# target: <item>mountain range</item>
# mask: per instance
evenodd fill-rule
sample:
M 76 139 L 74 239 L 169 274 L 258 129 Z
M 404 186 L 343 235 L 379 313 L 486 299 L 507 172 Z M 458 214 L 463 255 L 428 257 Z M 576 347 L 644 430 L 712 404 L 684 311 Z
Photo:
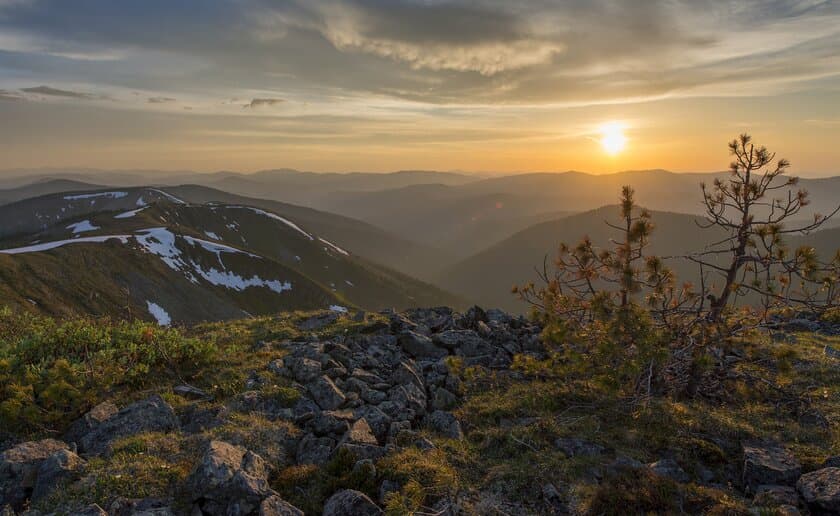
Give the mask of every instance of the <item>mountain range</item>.
M 167 174 L 151 171 L 118 172 L 74 171 L 64 177 L 50 171 L 0 191 L 0 219 L 7 221 L 0 229 L 0 247 L 9 248 L 60 239 L 106 236 L 106 230 L 135 242 L 137 231 L 165 226 L 178 237 L 197 238 L 231 246 L 302 274 L 316 286 L 300 289 L 290 306 L 308 308 L 334 304 L 371 308 L 476 302 L 520 312 L 527 308 L 510 294 L 510 287 L 532 280 L 547 257 L 550 264 L 560 242 L 575 242 L 586 234 L 601 246 L 617 235 L 605 223 L 616 218 L 617 208 L 613 204 L 622 185 L 633 185 L 638 203 L 652 210 L 656 229 L 649 252 L 669 256 L 700 250 L 718 236 L 712 230 L 701 230 L 696 223 L 702 213 L 700 182 L 709 184 L 723 174 L 678 174 L 660 170 L 624 172 L 599 176 L 577 172 L 487 177 L 456 173 L 410 171 L 387 174 L 319 174 L 286 170 L 271 170 L 248 175 L 229 172 L 206 174 L 179 172 Z M 311 266 L 320 260 L 289 263 L 289 251 L 260 247 L 280 233 L 257 222 L 257 211 L 269 213 L 302 228 L 302 232 L 284 232 L 284 244 L 316 235 L 297 255 L 320 256 L 326 246 L 331 257 L 351 261 L 368 274 L 355 278 L 333 276 Z M 804 222 L 815 212 L 830 213 L 840 201 L 840 177 L 801 180 L 797 187 L 810 191 L 812 203 L 797 218 Z M 791 245 L 811 244 L 826 256 L 840 248 L 840 231 L 836 217 L 819 231 L 791 239 Z M 245 228 L 238 235 L 188 214 L 224 207 L 227 218 Z M 225 301 L 225 317 L 237 310 L 260 311 L 283 305 L 278 298 L 257 307 L 244 308 L 239 301 Z M 139 226 L 113 216 L 135 209 L 138 202 L 153 206 L 138 213 Z M 671 265 L 683 279 L 697 280 L 695 268 L 675 260 Z M 66 226 L 87 221 L 99 231 L 69 236 Z M 191 222 L 174 227 L 152 216 L 167 218 L 160 205 L 177 212 L 177 219 Z M 195 319 L 220 317 L 213 310 L 200 309 L 178 316 Z M 79 244 L 43 252 L 69 255 L 86 246 Z M 346 281 L 365 286 L 365 293 L 349 292 Z M 87 246 L 114 250 L 111 244 L 89 242 Z M 143 300 L 135 298 L 133 306 L 143 309 Z M 247 276 L 250 264 L 236 273 Z M 128 186 L 146 178 L 143 187 Z M 216 234 L 220 239 L 208 238 L 204 231 Z

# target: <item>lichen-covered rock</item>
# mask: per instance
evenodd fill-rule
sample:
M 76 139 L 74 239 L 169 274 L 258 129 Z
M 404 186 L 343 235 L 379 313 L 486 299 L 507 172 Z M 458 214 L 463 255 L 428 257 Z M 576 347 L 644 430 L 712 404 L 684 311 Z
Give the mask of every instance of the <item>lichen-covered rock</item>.
M 677 462 L 672 459 L 662 459 L 654 463 L 648 464 L 648 469 L 655 474 L 659 476 L 666 477 L 678 482 L 685 483 L 689 481 L 690 479 L 687 473 L 681 468 Z
M 743 482 L 746 489 L 750 492 L 755 492 L 759 485 L 794 485 L 801 474 L 801 466 L 795 456 L 782 446 L 776 443 L 753 443 L 743 444 L 744 463 L 743 470 Z
M 840 514 L 840 467 L 828 467 L 802 475 L 796 483 L 797 489 L 813 514 Z
M 39 469 L 42 463 L 55 453 L 69 448 L 64 442 L 52 439 L 43 439 L 45 440 L 25 442 L 3 452 L 0 456 L 0 506 L 9 505 L 14 509 L 19 510 L 24 502 L 30 497 L 37 481 Z
M 64 440 L 69 443 L 79 443 L 82 437 L 87 434 L 96 427 L 116 414 L 120 410 L 114 403 L 106 401 L 95 406 L 82 417 L 77 420 L 73 423 L 65 434 Z
M 398 337 L 398 345 L 406 352 L 417 359 L 428 358 L 437 359 L 448 355 L 447 350 L 435 344 L 431 338 L 416 332 L 408 330 L 401 333 Z
M 382 510 L 365 494 L 354 490 L 345 489 L 337 492 L 330 497 L 324 505 L 323 516 L 378 516 L 383 514 Z
M 428 426 L 434 431 L 439 433 L 444 436 L 453 439 L 463 439 L 463 433 L 459 422 L 454 415 L 448 412 L 437 410 L 430 414 L 427 419 Z
M 36 501 L 46 496 L 54 489 L 67 482 L 77 479 L 85 466 L 86 462 L 74 452 L 66 449 L 61 449 L 51 455 L 41 463 L 38 469 L 37 475 L 32 494 L 32 500 Z
M 260 456 L 241 447 L 220 441 L 210 441 L 204 455 L 194 469 L 187 481 L 187 486 L 192 495 L 192 500 L 206 514 L 213 516 L 225 516 L 229 514 L 248 514 L 258 509 L 262 501 L 272 495 L 277 495 L 268 485 L 269 466 Z
M 308 389 L 313 399 L 322 410 L 333 410 L 337 409 L 343 405 L 346 399 L 345 395 L 335 384 L 332 379 L 324 375 L 309 384 Z
M 120 410 L 115 414 L 96 425 L 87 433 L 80 437 L 77 443 L 81 452 L 90 455 L 96 455 L 106 452 L 114 440 L 120 438 L 147 432 L 170 432 L 179 429 L 179 421 L 171 406 L 158 395 L 154 395 L 149 398 L 132 404 Z
M 304 512 L 284 500 L 278 495 L 271 495 L 262 501 L 259 508 L 259 516 L 304 516 Z
M 756 488 L 756 493 L 753 499 L 753 505 L 757 507 L 777 507 L 787 505 L 797 505 L 798 501 L 798 495 L 796 489 L 790 486 L 767 485 L 763 485 Z

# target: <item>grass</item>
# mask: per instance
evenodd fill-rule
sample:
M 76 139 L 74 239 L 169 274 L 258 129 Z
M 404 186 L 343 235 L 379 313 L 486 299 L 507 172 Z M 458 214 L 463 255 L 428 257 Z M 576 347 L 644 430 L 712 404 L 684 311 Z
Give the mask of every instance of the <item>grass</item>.
M 741 376 L 723 380 L 724 402 L 654 395 L 647 403 L 630 404 L 623 394 L 583 375 L 560 376 L 535 362 L 518 360 L 519 370 L 512 373 L 465 368 L 457 359 L 449 360 L 449 370 L 462 376 L 465 399 L 456 411 L 467 437 L 460 442 L 422 432 L 437 448 L 424 452 L 408 442 L 370 466 L 357 466 L 355 457 L 341 451 L 324 467 L 293 465 L 290 458 L 301 432 L 294 425 L 252 414 L 221 410 L 220 425 L 197 434 L 142 434 L 117 441 L 110 456 L 89 460 L 85 481 L 59 491 L 36 507 L 46 512 L 78 503 L 106 503 L 114 497 L 176 497 L 207 439 L 220 439 L 254 450 L 273 466 L 270 483 L 287 500 L 308 513 L 320 513 L 325 500 L 339 488 L 359 489 L 377 501 L 379 485 L 385 480 L 397 482 L 399 490 L 386 496 L 383 505 L 389 515 L 427 509 L 442 499 L 456 499 L 465 513 L 487 513 L 504 506 L 507 513 L 539 513 L 546 484 L 554 486 L 567 506 L 584 514 L 669 513 L 743 514 L 750 504 L 736 490 L 740 466 L 740 444 L 746 439 L 773 439 L 783 442 L 802 461 L 804 471 L 814 470 L 829 456 L 840 454 L 840 369 L 837 360 L 823 353 L 826 345 L 840 349 L 840 338 L 801 333 L 789 341 L 777 342 L 755 334 L 731 345 L 742 358 L 732 369 Z M 176 410 L 194 404 L 170 393 L 172 386 L 185 381 L 212 394 L 215 399 L 198 403 L 197 408 L 214 411 L 226 406 L 245 389 L 245 380 L 255 371 L 268 380 L 259 387 L 262 396 L 281 405 L 293 405 L 300 393 L 285 379 L 273 376 L 265 366 L 285 353 L 282 343 L 315 334 L 320 338 L 359 332 L 382 317 L 374 315 L 364 322 L 344 317 L 316 332 L 300 331 L 298 323 L 314 314 L 301 312 L 167 330 L 141 322 L 77 319 L 63 322 L 0 310 L 0 416 L 17 439 L 32 439 L 61 432 L 69 422 L 95 403 L 109 399 L 119 405 L 161 391 Z M 647 463 L 671 457 L 693 478 L 710 471 L 719 485 L 712 487 L 679 483 L 641 471 L 625 471 L 608 465 L 618 455 Z M 560 437 L 582 439 L 605 447 L 604 455 L 567 457 L 554 443 Z M 806 403 L 790 404 L 790 393 L 798 393 Z M 822 426 L 816 413 L 831 424 Z

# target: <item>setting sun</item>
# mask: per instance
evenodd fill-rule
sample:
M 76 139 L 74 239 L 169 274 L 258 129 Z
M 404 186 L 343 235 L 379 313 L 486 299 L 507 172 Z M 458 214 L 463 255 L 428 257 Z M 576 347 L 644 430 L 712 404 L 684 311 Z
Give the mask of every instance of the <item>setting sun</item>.
M 611 122 L 603 125 L 600 128 L 601 137 L 600 142 L 605 152 L 611 155 L 615 155 L 625 149 L 627 139 L 623 133 L 624 127 L 617 122 Z

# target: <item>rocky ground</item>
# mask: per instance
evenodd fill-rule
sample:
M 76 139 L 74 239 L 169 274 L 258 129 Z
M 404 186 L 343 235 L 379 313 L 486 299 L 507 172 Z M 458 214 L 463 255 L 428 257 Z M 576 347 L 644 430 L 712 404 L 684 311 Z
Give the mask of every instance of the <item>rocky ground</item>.
M 504 407 L 531 394 L 504 398 L 509 387 L 540 389 L 510 364 L 525 357 L 538 361 L 547 357 L 538 326 L 496 310 L 471 309 L 462 315 L 442 307 L 395 313 L 345 315 L 327 312 L 299 318 L 295 323 L 302 338 L 255 340 L 251 354 L 264 361 L 248 370 L 243 389 L 223 399 L 189 383 L 176 383 L 121 406 L 104 400 L 56 436 L 8 443 L 0 456 L 0 506 L 3 514 L 156 515 L 289 515 L 318 513 L 333 516 L 413 512 L 427 514 L 561 514 L 578 512 L 575 489 L 541 468 L 583 464 L 574 474 L 595 491 L 603 513 L 623 513 L 603 496 L 606 479 L 632 477 L 662 487 L 664 496 L 681 497 L 686 484 L 734 498 L 723 512 L 773 514 L 840 514 L 840 457 L 826 457 L 822 464 L 801 465 L 795 453 L 779 440 L 739 438 L 737 458 L 722 459 L 717 469 L 688 464 L 682 455 L 665 454 L 650 462 L 640 461 L 619 444 L 606 441 L 605 431 L 567 435 L 553 427 L 524 401 L 514 408 L 518 418 L 508 419 Z M 520 488 L 529 495 L 516 497 L 486 486 L 499 484 L 490 471 L 501 460 L 513 462 L 521 454 L 534 469 Z M 832 334 L 837 326 L 801 316 L 778 326 L 773 340 L 790 341 L 793 329 Z M 480 419 L 487 415 L 479 400 L 498 395 L 500 407 L 492 407 L 492 427 L 482 426 Z M 355 323 L 353 332 L 323 335 L 342 318 Z M 478 450 L 491 459 L 469 461 L 466 450 Z M 552 426 L 567 414 L 549 407 Z M 504 439 L 504 446 L 492 445 L 496 438 Z

